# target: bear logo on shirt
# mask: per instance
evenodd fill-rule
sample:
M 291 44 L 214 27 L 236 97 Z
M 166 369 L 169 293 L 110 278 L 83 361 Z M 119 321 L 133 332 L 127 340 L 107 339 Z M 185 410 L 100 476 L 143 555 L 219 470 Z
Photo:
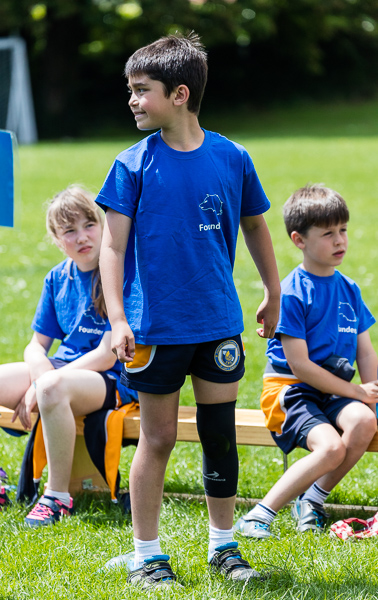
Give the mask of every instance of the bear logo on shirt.
M 217 194 L 207 194 L 205 198 L 199 206 L 204 212 L 209 210 L 214 212 L 219 217 L 223 212 L 223 202 Z
M 94 305 L 92 302 L 88 307 L 83 314 L 83 317 L 86 317 L 90 319 L 97 325 L 104 325 L 106 324 L 106 320 L 104 320 L 95 310 Z
M 345 302 L 339 302 L 339 314 L 340 316 L 345 318 L 348 322 L 356 322 L 357 318 L 355 312 L 353 308 L 349 303 Z
M 348 324 L 347 326 L 338 326 L 338 331 L 342 333 L 348 333 L 357 334 L 357 330 L 355 327 L 351 327 L 349 323 L 357 323 L 357 318 L 355 312 L 353 308 L 349 303 L 345 302 L 339 302 L 339 315 L 342 321 L 346 320 Z

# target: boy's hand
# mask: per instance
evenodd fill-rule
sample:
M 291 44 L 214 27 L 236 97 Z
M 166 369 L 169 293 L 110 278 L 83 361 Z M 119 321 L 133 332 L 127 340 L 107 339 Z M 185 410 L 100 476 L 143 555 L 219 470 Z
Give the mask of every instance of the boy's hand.
M 256 316 L 257 322 L 263 324 L 263 328 L 256 329 L 258 336 L 264 338 L 273 338 L 274 336 L 279 317 L 280 305 L 280 297 L 276 298 L 264 298 L 257 311 Z
M 365 397 L 361 400 L 364 402 L 368 404 L 376 403 L 378 400 L 378 380 L 376 380 L 364 384 L 360 384 L 360 386 L 363 390 L 365 394 Z
M 123 322 L 112 327 L 112 350 L 119 360 L 124 363 L 132 362 L 134 358 L 135 352 L 135 342 L 134 335 L 132 331 L 127 322 Z

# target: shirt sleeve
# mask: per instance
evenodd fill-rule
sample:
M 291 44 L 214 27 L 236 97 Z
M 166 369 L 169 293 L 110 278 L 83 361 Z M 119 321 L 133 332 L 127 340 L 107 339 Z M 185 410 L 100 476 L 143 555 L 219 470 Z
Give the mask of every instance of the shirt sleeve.
M 362 333 L 371 327 L 376 321 L 376 320 L 362 298 L 360 290 L 359 291 L 359 315 L 358 334 Z
M 248 216 L 253 216 L 262 214 L 270 208 L 270 203 L 264 191 L 251 158 L 245 149 L 244 150 L 243 158 L 244 160 L 243 187 L 242 194 L 241 217 Z
M 96 199 L 96 203 L 105 211 L 109 208 L 133 219 L 137 208 L 138 200 L 140 196 L 140 185 L 136 173 L 131 172 L 124 163 L 118 157 L 114 162 Z
M 32 323 L 31 328 L 38 333 L 56 339 L 64 339 L 65 335 L 60 326 L 57 317 L 54 301 L 54 292 L 53 279 L 50 272 L 45 278 L 42 292 Z
M 302 301 L 296 296 L 292 294 L 282 294 L 281 298 L 280 315 L 278 324 L 276 330 L 276 334 L 282 334 L 301 339 L 306 340 L 305 312 L 305 308 Z

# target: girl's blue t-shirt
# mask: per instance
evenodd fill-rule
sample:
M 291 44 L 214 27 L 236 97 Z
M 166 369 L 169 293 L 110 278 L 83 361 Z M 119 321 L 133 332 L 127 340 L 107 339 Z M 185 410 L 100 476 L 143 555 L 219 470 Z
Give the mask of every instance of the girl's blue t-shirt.
M 322 277 L 311 274 L 300 267 L 296 267 L 281 283 L 281 309 L 275 337 L 268 341 L 267 354 L 269 360 L 273 365 L 286 369 L 290 369 L 283 351 L 280 334 L 285 334 L 289 336 L 305 340 L 307 344 L 310 360 L 321 366 L 333 353 L 347 359 L 352 366 L 355 361 L 357 350 L 357 336 L 365 331 L 375 323 L 375 319 L 363 300 L 358 286 L 353 280 L 336 270 L 332 276 Z
M 109 320 L 101 317 L 95 310 L 91 296 L 93 271 L 83 272 L 78 269 L 75 263 L 70 260 L 66 259 L 55 267 L 46 275 L 41 296 L 36 311 L 31 327 L 35 331 L 51 338 L 63 340 L 54 355 L 55 358 L 68 362 L 74 361 L 97 347 L 100 342 L 105 331 L 110 330 Z M 117 379 L 117 387 L 123 403 L 131 401 L 136 393 L 121 384 L 120 377 L 122 366 L 117 360 L 113 368 L 104 372 Z
M 206 131 L 204 141 L 197 150 L 186 152 L 177 151 L 165 144 L 159 132 L 152 134 L 119 155 L 110 169 L 96 202 L 105 209 L 110 208 L 131 218 L 133 222 L 125 259 L 124 300 L 125 313 L 137 342 L 143 344 L 178 344 L 199 343 L 223 338 L 243 332 L 242 311 L 233 279 L 233 270 L 240 217 L 260 215 L 269 209 L 270 204 L 264 192 L 251 159 L 244 147 L 218 134 Z

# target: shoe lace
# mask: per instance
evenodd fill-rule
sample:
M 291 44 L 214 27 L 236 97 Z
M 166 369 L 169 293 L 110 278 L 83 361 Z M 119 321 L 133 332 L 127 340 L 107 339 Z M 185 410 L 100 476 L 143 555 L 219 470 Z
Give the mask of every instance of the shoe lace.
M 29 514 L 29 516 L 48 517 L 53 514 L 53 511 L 48 507 L 39 503 L 37 503 L 34 507 Z
M 258 529 L 266 530 L 266 532 L 269 528 L 269 524 L 267 523 L 265 523 L 257 521 L 255 523 L 255 528 L 260 528 Z

